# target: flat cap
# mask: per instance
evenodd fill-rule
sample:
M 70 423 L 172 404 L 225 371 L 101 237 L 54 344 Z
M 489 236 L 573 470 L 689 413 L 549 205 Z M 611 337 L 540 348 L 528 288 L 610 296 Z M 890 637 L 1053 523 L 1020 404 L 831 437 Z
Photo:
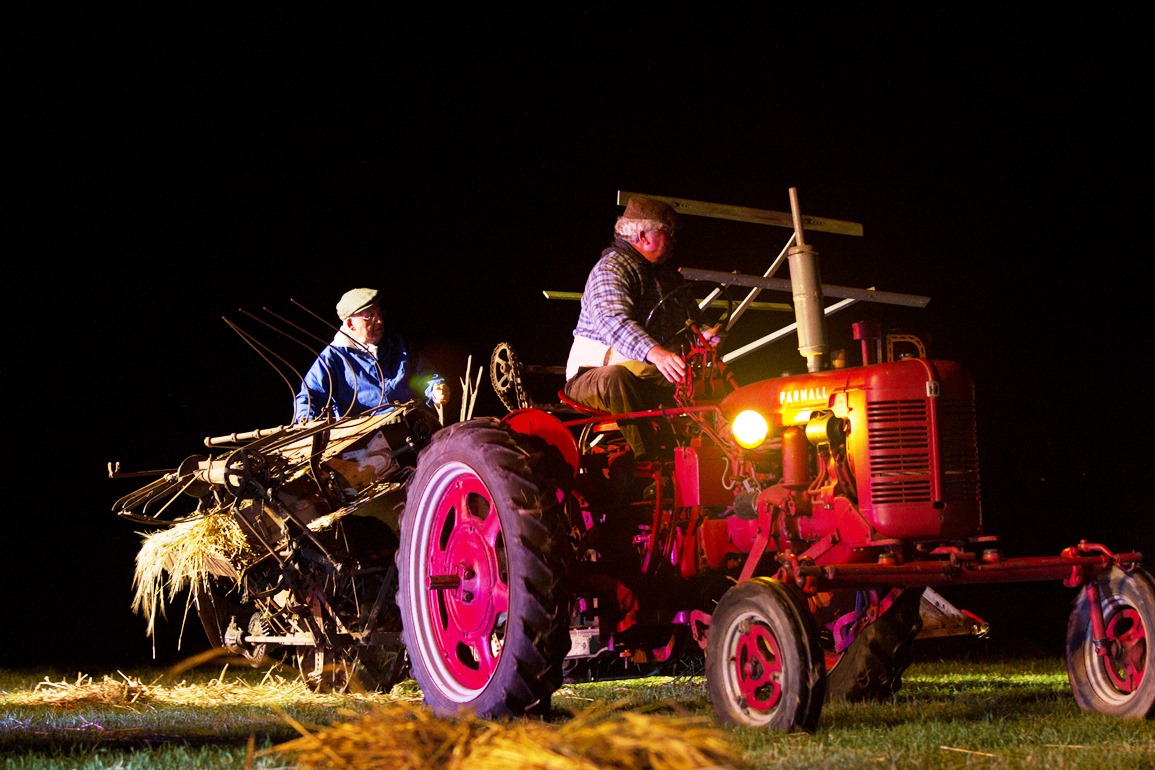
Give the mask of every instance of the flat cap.
M 666 226 L 672 230 L 676 228 L 676 214 L 674 209 L 663 201 L 633 195 L 628 201 L 623 216 L 624 218 L 656 221 Z
M 342 322 L 351 316 L 373 304 L 376 300 L 378 293 L 377 289 L 361 288 L 356 288 L 346 292 L 337 303 L 336 308 L 338 316 Z

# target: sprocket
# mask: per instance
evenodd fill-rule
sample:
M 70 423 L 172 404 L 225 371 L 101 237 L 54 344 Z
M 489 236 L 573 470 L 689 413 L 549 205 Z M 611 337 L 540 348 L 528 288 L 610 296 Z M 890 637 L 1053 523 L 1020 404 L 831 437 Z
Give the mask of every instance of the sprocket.
M 522 366 L 511 344 L 507 342 L 501 342 L 493 350 L 490 361 L 490 376 L 492 386 L 506 408 L 511 411 L 529 407 L 529 400 L 522 381 Z

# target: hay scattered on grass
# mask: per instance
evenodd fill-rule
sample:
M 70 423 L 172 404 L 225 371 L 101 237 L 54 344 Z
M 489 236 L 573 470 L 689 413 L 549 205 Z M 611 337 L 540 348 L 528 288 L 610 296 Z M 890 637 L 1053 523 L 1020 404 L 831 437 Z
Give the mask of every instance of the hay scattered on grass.
M 167 675 L 147 684 L 117 671 L 117 677 L 104 676 L 100 681 L 79 673 L 74 681 L 40 681 L 26 702 L 68 708 L 99 706 L 135 710 L 174 705 L 204 707 L 267 704 L 302 736 L 249 756 L 280 756 L 300 770 L 331 768 L 408 770 L 435 767 L 450 770 L 534 770 L 736 770 L 749 767 L 742 754 L 708 716 L 688 715 L 671 703 L 639 703 L 633 700 L 594 704 L 549 722 L 529 718 L 502 721 L 486 720 L 467 714 L 451 719 L 436 718 L 420 701 L 419 692 L 408 699 L 382 694 L 359 696 L 312 693 L 301 680 L 287 680 L 270 668 L 258 684 L 229 676 L 227 665 L 218 676 L 203 682 L 174 681 Z M 283 707 L 307 701 L 346 701 L 355 697 L 366 702 L 368 711 L 359 716 L 344 708 L 351 720 L 311 731 L 286 714 Z
M 51 682 L 47 678 L 35 686 L 33 700 L 40 703 L 65 707 L 75 707 L 95 705 L 114 706 L 132 706 L 142 702 L 146 702 L 152 698 L 151 688 L 139 681 L 118 672 L 120 680 L 105 676 L 100 682 L 94 682 L 90 676 L 78 673 L 77 678 L 74 682 L 63 681 Z
M 420 704 L 399 702 L 377 707 L 354 722 L 338 724 L 315 733 L 293 724 L 303 737 L 263 750 L 259 755 L 286 755 L 302 770 L 339 767 L 355 770 L 388 767 L 392 770 L 439 767 L 449 770 L 503 770 L 510 768 L 553 770 L 696 770 L 746 767 L 742 754 L 706 716 L 648 713 L 658 709 L 651 705 L 640 711 L 636 702 L 626 701 L 597 705 L 575 713 L 572 718 L 555 724 L 527 719 L 496 722 L 465 714 L 453 719 L 438 719 Z
M 312 693 L 300 679 L 286 679 L 279 674 L 276 667 L 269 669 L 258 684 L 234 677 L 229 679 L 227 664 L 219 676 L 204 682 L 189 682 L 175 679 L 184 669 L 173 668 L 148 684 L 118 671 L 116 677 L 105 675 L 98 681 L 80 672 L 74 681 L 51 681 L 47 678 L 38 683 L 27 699 L 28 704 L 50 705 L 68 708 L 94 705 L 131 708 L 143 704 L 168 705 L 215 706 L 231 704 L 250 705 L 263 703 L 274 704 L 296 702 L 306 699 L 322 700 L 327 697 Z M 347 694 L 340 697 L 347 699 L 355 697 Z

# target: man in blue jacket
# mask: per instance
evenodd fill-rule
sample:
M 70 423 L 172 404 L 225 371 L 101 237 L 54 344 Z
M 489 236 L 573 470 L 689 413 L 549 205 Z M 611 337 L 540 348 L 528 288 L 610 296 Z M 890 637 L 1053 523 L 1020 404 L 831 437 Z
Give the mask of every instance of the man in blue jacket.
M 412 355 L 403 336 L 395 331 L 386 335 L 375 288 L 357 288 L 344 293 L 336 307 L 341 326 L 330 344 L 325 347 L 306 374 L 295 400 L 294 422 L 315 419 L 324 415 L 339 417 L 351 416 L 414 400 L 419 392 L 430 406 L 441 406 L 449 399 L 449 387 L 442 376 L 423 368 L 417 356 Z

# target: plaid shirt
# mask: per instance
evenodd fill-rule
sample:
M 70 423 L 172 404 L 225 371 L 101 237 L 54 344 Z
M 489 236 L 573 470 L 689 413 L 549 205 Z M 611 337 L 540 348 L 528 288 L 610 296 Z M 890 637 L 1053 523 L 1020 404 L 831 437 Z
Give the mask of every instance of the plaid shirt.
M 617 239 L 612 246 L 606 249 L 589 273 L 582 296 L 579 318 L 573 334 L 607 344 L 626 358 L 645 362 L 646 353 L 659 342 L 644 329 L 646 319 L 663 295 L 685 281 L 681 274 L 667 263 L 656 265 L 648 261 L 626 242 Z M 663 313 L 663 319 L 655 319 L 659 328 L 654 330 L 660 338 L 678 330 L 685 319 L 673 313 Z

